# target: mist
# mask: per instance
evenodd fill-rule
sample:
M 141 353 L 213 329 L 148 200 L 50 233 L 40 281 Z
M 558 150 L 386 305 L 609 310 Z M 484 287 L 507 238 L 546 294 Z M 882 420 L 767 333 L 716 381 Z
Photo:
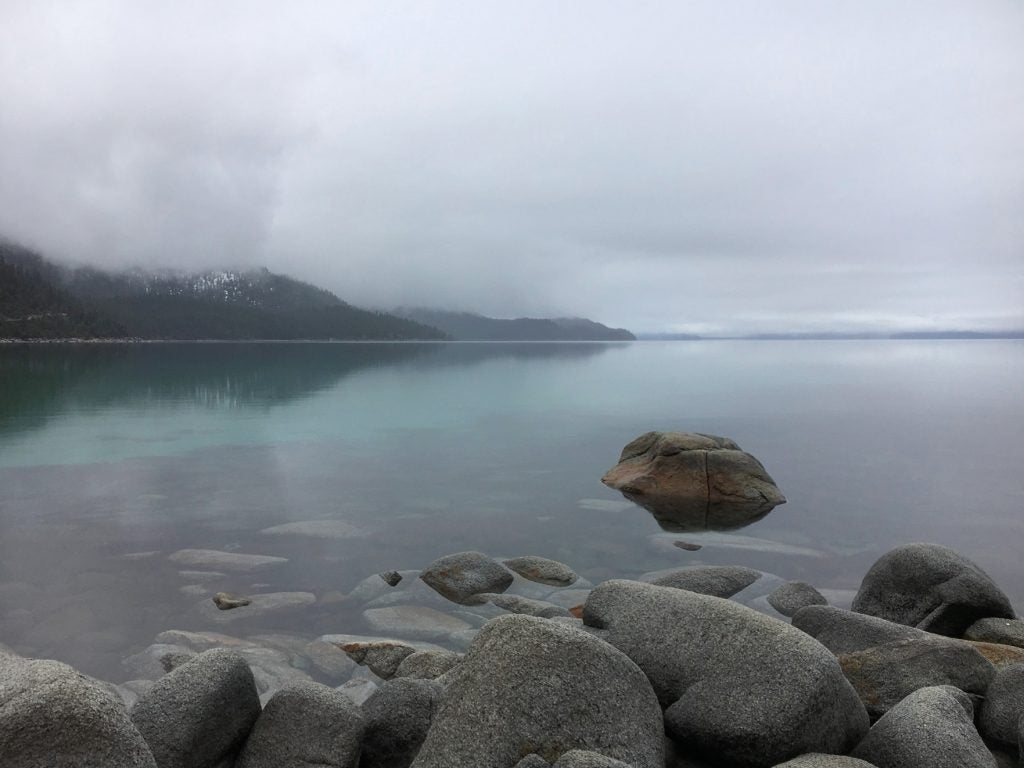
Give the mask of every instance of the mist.
M 259 265 L 322 285 L 359 307 L 434 306 L 502 316 L 581 315 L 636 331 L 719 333 L 1022 328 L 1024 316 L 1024 6 L 1016 2 L 815 2 L 811 0 L 661 3 L 294 3 L 248 2 L 144 4 L 121 0 L 47 3 L 7 0 L 0 10 L 0 233 L 69 263 L 190 269 Z

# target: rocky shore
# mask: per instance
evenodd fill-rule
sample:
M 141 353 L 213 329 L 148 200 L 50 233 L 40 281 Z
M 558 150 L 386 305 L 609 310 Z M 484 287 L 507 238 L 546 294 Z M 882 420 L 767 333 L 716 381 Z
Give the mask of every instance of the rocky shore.
M 366 577 L 345 598 L 363 606 L 363 617 L 377 635 L 325 635 L 311 641 L 284 634 L 247 637 L 209 632 L 166 631 L 124 664 L 133 678 L 119 687 L 92 679 L 59 662 L 24 658 L 0 646 L 0 763 L 7 768 L 46 766 L 160 768 L 544 768 L 702 768 L 855 768 L 994 768 L 1019 764 L 1024 708 L 1024 625 L 1001 590 L 975 563 L 938 544 L 908 544 L 883 555 L 866 573 L 849 610 L 830 604 L 816 588 L 737 566 L 694 566 L 592 585 L 563 563 L 531 556 L 500 560 L 475 551 L 449 554 L 420 571 L 392 571 Z M 276 593 L 220 612 L 210 601 L 211 615 L 245 617 L 247 611 L 295 609 L 306 593 Z M 191 549 L 186 560 L 203 560 Z

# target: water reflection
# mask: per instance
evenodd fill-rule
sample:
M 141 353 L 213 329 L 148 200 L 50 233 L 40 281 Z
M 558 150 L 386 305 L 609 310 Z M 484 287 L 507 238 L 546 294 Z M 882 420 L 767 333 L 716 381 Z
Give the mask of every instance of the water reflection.
M 149 406 L 165 402 L 182 403 L 214 409 L 244 408 L 285 404 L 335 386 L 341 380 L 363 370 L 408 366 L 419 369 L 476 364 L 502 357 L 518 360 L 583 358 L 595 356 L 617 345 L 598 343 L 520 343 L 498 344 L 404 343 L 247 343 L 167 344 L 11 345 L 0 350 L 0 435 L 31 430 L 42 426 L 52 417 L 68 411 L 84 411 L 112 406 Z
M 776 504 L 769 503 L 719 502 L 710 503 L 702 500 L 681 500 L 673 502 L 623 492 L 623 496 L 651 513 L 658 524 L 664 531 L 674 533 L 684 533 L 708 531 L 727 531 L 741 529 L 762 519 L 775 508 Z

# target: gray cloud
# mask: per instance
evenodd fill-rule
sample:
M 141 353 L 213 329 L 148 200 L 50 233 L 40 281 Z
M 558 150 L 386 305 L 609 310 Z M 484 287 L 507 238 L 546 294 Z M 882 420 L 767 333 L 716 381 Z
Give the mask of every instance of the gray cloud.
M 10 0 L 0 10 L 0 231 L 61 257 L 110 265 L 141 263 L 186 267 L 261 264 L 313 281 L 363 305 L 434 304 L 498 314 L 579 314 L 641 330 L 723 331 L 1024 326 L 1024 6 L 1012 1 L 827 3 L 805 0 L 663 3 L 324 3 L 70 1 L 44 4 Z

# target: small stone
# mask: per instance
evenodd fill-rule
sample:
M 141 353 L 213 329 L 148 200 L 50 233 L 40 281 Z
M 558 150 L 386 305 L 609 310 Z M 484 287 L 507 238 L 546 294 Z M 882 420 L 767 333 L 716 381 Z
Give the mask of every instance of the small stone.
M 703 545 L 683 540 L 673 540 L 673 546 L 688 551 L 700 551 Z
M 542 584 L 558 587 L 565 587 L 569 586 L 577 581 L 578 575 L 566 565 L 557 561 L 537 556 L 523 556 L 503 561 L 505 566 L 528 580 Z
M 763 575 L 760 571 L 740 566 L 695 566 L 687 568 L 677 569 L 651 580 L 654 585 L 686 590 L 702 594 L 725 598 L 731 597 L 757 581 Z
M 249 605 L 253 602 L 250 598 L 239 596 L 234 596 L 228 593 L 222 592 L 218 592 L 212 599 L 219 610 L 229 610 Z
M 374 642 L 348 643 L 337 646 L 358 664 L 366 666 L 379 677 L 386 680 L 393 677 L 404 659 L 417 651 L 413 646 L 397 641 L 378 641 Z
M 435 561 L 420 574 L 421 579 L 444 597 L 454 602 L 464 603 L 478 593 L 503 593 L 513 582 L 513 574 L 497 561 L 480 552 L 470 551 L 448 555 Z
M 402 575 L 398 571 L 390 570 L 391 571 L 386 571 L 379 574 L 380 578 L 384 580 L 391 587 L 397 586 L 402 580 Z
M 807 583 L 796 581 L 791 581 L 781 586 L 771 593 L 767 598 L 770 605 L 783 615 L 792 618 L 799 609 L 812 605 L 827 605 L 827 600 L 814 587 Z

